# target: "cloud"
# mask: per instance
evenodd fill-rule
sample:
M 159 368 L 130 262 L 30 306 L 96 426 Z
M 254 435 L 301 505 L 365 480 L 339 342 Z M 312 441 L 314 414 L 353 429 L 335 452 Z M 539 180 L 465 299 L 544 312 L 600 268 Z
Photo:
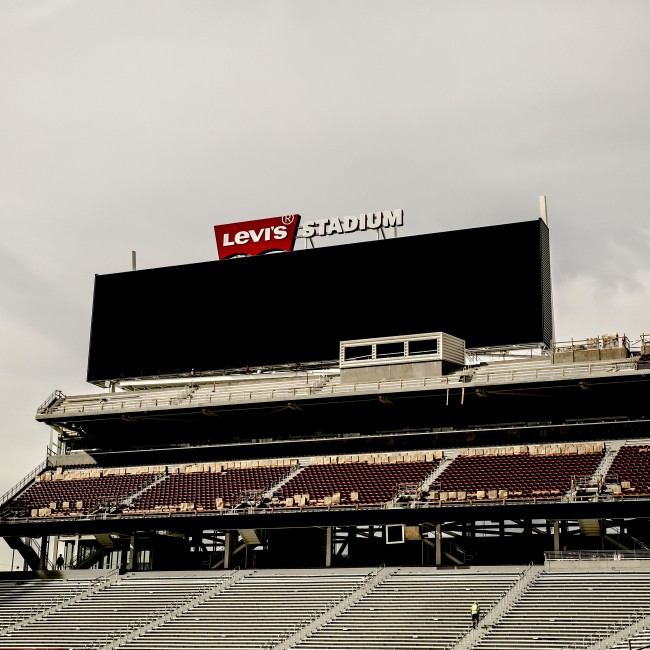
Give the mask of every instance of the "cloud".
M 643 269 L 635 272 L 628 278 L 616 280 L 613 284 L 601 282 L 600 278 L 594 274 L 582 273 L 565 278 L 561 282 L 554 282 L 554 309 L 556 316 L 556 337 L 558 341 L 587 338 L 613 332 L 627 335 L 632 342 L 638 341 L 642 334 L 650 334 L 650 271 Z

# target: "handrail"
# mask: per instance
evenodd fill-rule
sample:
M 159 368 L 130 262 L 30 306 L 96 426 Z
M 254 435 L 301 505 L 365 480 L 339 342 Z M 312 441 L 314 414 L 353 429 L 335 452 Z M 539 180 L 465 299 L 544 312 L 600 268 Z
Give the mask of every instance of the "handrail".
M 204 587 L 197 596 L 185 597 L 180 603 L 172 603 L 160 612 L 150 613 L 142 623 L 131 626 L 125 632 L 119 631 L 110 638 L 106 644 L 101 646 L 98 650 L 113 650 L 130 641 L 137 638 L 150 631 L 157 628 L 225 590 L 239 580 L 245 578 L 246 574 L 242 574 L 237 566 L 222 580 L 215 580 L 215 585 Z
M 535 570 L 534 564 L 531 562 L 527 566 L 519 575 L 518 580 L 510 587 L 487 613 L 483 618 L 478 628 L 469 626 L 444 650 L 469 650 L 474 647 L 477 640 L 483 636 L 496 620 L 500 619 L 531 583 L 535 579 L 539 572 Z
M 443 508 L 465 508 L 534 505 L 557 503 L 582 503 L 580 499 L 572 500 L 563 495 L 559 497 L 541 497 L 525 499 L 503 499 L 457 502 L 448 501 L 424 502 L 411 501 L 400 503 L 390 502 L 370 504 L 354 504 L 288 507 L 277 508 L 273 507 L 261 508 L 250 507 L 245 509 L 225 508 L 221 510 L 185 511 L 129 511 L 118 513 L 100 513 L 95 515 L 70 513 L 65 516 L 65 520 L 88 521 L 129 519 L 167 519 L 171 517 L 211 517 L 216 515 L 233 516 L 244 514 L 271 516 L 278 512 L 285 514 L 311 512 L 321 512 L 325 510 L 348 511 L 409 509 L 432 510 Z M 13 516 L 4 518 L 12 523 L 38 524 L 48 520 L 48 516 L 35 517 Z M 625 497 L 626 500 L 645 501 L 650 500 L 650 496 Z
M 461 372 L 445 376 L 389 380 L 346 384 L 330 382 L 323 386 L 301 386 L 252 388 L 243 386 L 231 391 L 225 388 L 217 393 L 199 388 L 188 394 L 177 387 L 171 389 L 155 388 L 156 396 L 142 397 L 144 391 L 92 394 L 66 405 L 66 398 L 61 402 L 54 401 L 49 406 L 40 406 L 37 414 L 41 416 L 78 415 L 89 413 L 138 411 L 143 409 L 204 406 L 245 402 L 294 399 L 309 397 L 328 397 L 337 395 L 374 393 L 380 391 L 411 391 L 437 387 L 441 388 L 460 387 L 466 384 Z M 499 367 L 491 369 L 487 367 L 477 371 L 471 381 L 473 385 L 509 383 L 516 381 L 528 381 L 556 379 L 568 379 L 586 376 L 602 375 L 624 371 L 637 371 L 633 359 L 622 359 L 584 363 L 574 363 L 565 365 L 539 364 L 516 365 L 510 368 Z
M 297 642 L 307 637 L 316 630 L 335 618 L 362 598 L 377 584 L 386 578 L 381 574 L 385 567 L 385 563 L 381 565 L 366 575 L 359 586 L 355 588 L 350 592 L 342 596 L 337 600 L 314 612 L 305 620 L 295 623 L 287 632 L 279 635 L 272 645 L 268 646 L 274 650 L 288 650 L 295 646 Z
M 0 498 L 0 509 L 4 508 L 5 505 L 29 483 L 33 482 L 34 478 L 46 469 L 48 464 L 47 459 L 41 463 L 9 490 Z
M 596 549 L 592 550 L 558 551 L 544 551 L 545 561 L 570 561 L 578 560 L 582 561 L 605 560 L 619 561 L 632 559 L 637 560 L 650 560 L 650 550 L 646 549 L 620 550 L 600 550 Z
M 609 625 L 606 631 L 601 634 L 596 632 L 581 641 L 576 641 L 569 647 L 564 650 L 576 650 L 579 648 L 582 650 L 608 650 L 616 646 L 620 645 L 621 642 L 628 641 L 635 635 L 645 631 L 650 628 L 650 614 L 647 608 L 643 608 L 627 616 L 627 621 L 616 621 Z M 642 647 L 649 647 L 646 645 Z
M 57 401 L 61 399 L 65 399 L 66 396 L 61 390 L 55 389 L 37 409 L 37 413 L 44 413 Z

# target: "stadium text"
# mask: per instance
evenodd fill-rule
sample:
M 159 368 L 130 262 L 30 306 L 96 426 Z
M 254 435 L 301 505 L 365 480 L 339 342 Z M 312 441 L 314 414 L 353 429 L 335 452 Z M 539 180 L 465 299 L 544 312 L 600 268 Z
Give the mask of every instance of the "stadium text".
M 399 226 L 403 226 L 403 210 L 395 210 L 388 212 L 379 212 L 362 214 L 359 216 L 347 216 L 339 218 L 329 218 L 318 220 L 305 222 L 301 227 L 298 236 L 302 238 L 310 238 L 316 236 L 322 236 L 356 232 L 371 229 L 378 229 Z

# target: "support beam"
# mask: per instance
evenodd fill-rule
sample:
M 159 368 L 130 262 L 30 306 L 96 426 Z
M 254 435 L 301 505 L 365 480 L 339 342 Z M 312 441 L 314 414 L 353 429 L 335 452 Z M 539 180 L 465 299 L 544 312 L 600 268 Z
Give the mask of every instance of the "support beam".
M 135 558 L 136 554 L 136 536 L 134 532 L 129 539 L 127 563 L 126 567 L 127 571 L 133 571 L 135 566 L 136 560 Z
M 325 549 L 326 553 L 325 560 L 325 567 L 329 569 L 332 565 L 332 548 L 333 544 L 332 539 L 332 527 L 327 526 L 326 530 L 326 534 Z
M 442 566 L 442 524 L 436 524 L 436 566 Z
M 554 548 L 556 552 L 560 550 L 560 546 L 559 521 L 555 520 L 553 523 Z
M 48 568 L 48 538 L 45 534 L 41 539 L 40 551 L 39 562 L 39 569 L 44 570 Z
M 225 535 L 224 546 L 224 569 L 231 570 L 232 558 L 232 545 L 233 547 L 232 539 L 233 535 L 232 531 L 226 531 Z

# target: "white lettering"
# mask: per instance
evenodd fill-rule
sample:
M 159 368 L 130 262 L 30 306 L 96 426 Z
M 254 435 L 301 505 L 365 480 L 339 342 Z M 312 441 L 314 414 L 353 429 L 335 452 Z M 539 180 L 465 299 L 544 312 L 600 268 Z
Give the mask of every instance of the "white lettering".
M 257 231 L 250 230 L 252 231 L 248 231 L 252 240 L 254 243 L 258 243 L 262 238 L 263 230 Z
M 382 227 L 388 227 L 403 226 L 403 210 L 396 210 L 391 212 L 382 212 Z
M 228 232 L 224 234 L 223 242 L 223 246 L 230 246 L 234 245 L 234 242 L 230 241 Z
M 241 245 L 248 243 L 249 239 L 250 239 L 250 235 L 248 231 L 240 231 L 235 235 L 234 240 L 236 244 Z
M 317 234 L 320 236 L 327 235 L 326 228 L 329 223 L 329 219 L 324 219 L 316 222 L 317 226 Z
M 282 225 L 280 226 L 276 226 L 274 229 L 274 239 L 279 240 L 283 239 L 287 237 L 287 230 L 286 226 Z
M 328 235 L 335 234 L 339 234 L 343 232 L 342 226 L 340 220 L 336 218 L 330 220 L 330 226 L 328 230 Z
M 365 213 L 358 217 L 354 216 L 316 220 L 304 222 L 301 225 L 298 236 L 302 238 L 348 233 L 370 229 L 376 229 L 399 226 L 403 226 L 403 209 L 387 212 Z
M 315 234 L 315 230 L 314 226 L 315 222 L 311 221 L 309 222 L 305 222 L 301 227 L 301 236 L 305 238 L 312 238 Z
M 343 230 L 344 233 L 353 232 L 358 229 L 359 221 L 358 217 L 354 216 L 348 216 L 341 219 Z

